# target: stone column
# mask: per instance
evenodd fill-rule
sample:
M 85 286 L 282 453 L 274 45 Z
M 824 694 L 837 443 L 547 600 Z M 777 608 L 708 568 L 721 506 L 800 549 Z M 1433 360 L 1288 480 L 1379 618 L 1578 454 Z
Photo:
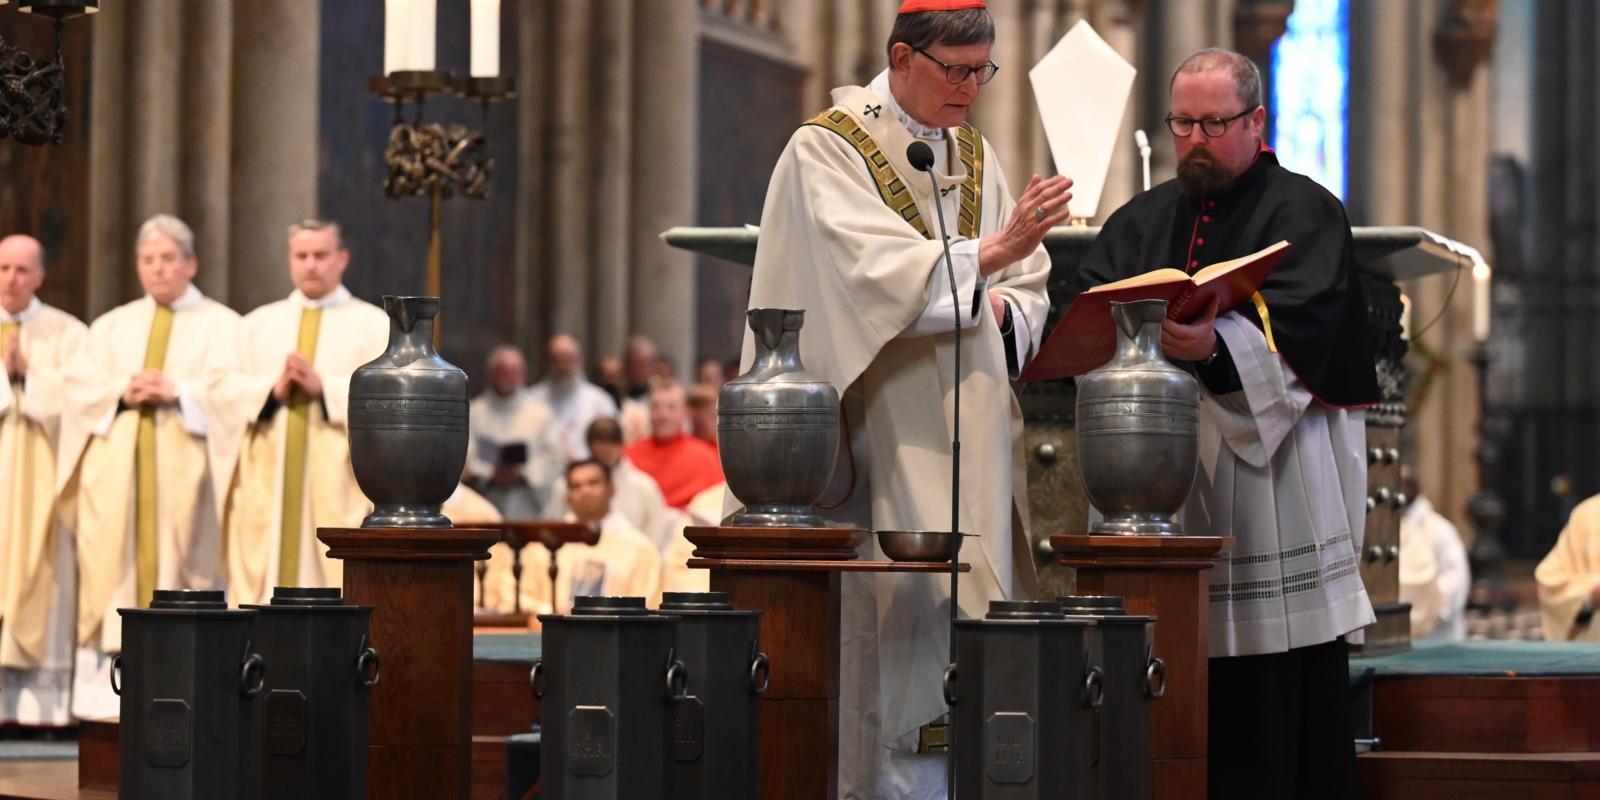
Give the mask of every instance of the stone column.
M 187 3 L 183 6 L 187 45 L 185 56 L 185 79 L 181 88 L 183 112 L 180 124 L 185 145 L 181 157 L 181 205 L 185 219 L 194 229 L 200 268 L 195 281 L 207 296 L 224 299 L 229 296 L 230 270 L 229 247 L 230 236 L 232 116 L 233 42 L 234 6 L 230 3 Z
M 286 295 L 291 287 L 287 271 L 286 225 L 317 212 L 317 111 L 320 28 L 319 0 L 241 0 L 235 3 L 232 164 L 232 202 L 229 211 L 229 303 L 238 310 L 248 310 Z
M 635 44 L 633 114 L 635 154 L 632 171 L 630 251 L 632 255 L 629 314 L 636 331 L 654 339 L 664 353 L 675 358 L 681 378 L 693 368 L 695 303 L 692 254 L 669 247 L 659 239 L 659 233 L 671 226 L 695 221 L 697 138 L 701 116 L 714 120 L 716 110 L 698 108 L 698 9 L 692 4 L 643 1 L 636 4 L 635 30 L 640 32 Z
M 87 223 L 90 227 L 84 313 L 90 320 L 123 301 L 126 284 L 132 280 L 133 261 L 124 213 L 126 181 L 123 164 L 127 147 L 124 110 L 127 99 L 127 29 L 135 12 L 122 3 L 111 3 L 95 17 L 91 53 L 89 146 L 90 186 Z
M 593 150 L 592 88 L 598 83 L 593 73 L 593 9 L 588 0 L 558 0 L 554 7 L 551 48 L 555 51 L 553 71 L 549 76 L 550 142 L 547 185 L 540 189 L 547 193 L 549 222 L 544 232 L 549 241 L 545 267 L 550 273 L 550 292 L 545 310 L 554 331 L 569 332 L 582 338 L 588 329 L 590 299 L 588 277 L 592 270 L 591 231 L 600 221 L 595 218 L 592 204 Z
M 649 134 L 637 139 L 631 116 L 634 100 L 634 64 L 632 57 L 636 36 L 632 0 L 604 0 L 596 5 L 599 12 L 595 33 L 595 52 L 610 54 L 598 67 L 595 103 L 598 110 L 593 134 L 597 163 L 595 219 L 591 229 L 599 233 L 595 245 L 595 263 L 591 274 L 591 321 L 587 330 L 577 332 L 590 352 L 621 353 L 628 333 L 630 244 L 628 234 L 632 227 L 632 213 L 629 182 L 635 160 L 651 158 Z M 647 28 L 638 31 L 645 39 L 655 34 Z M 678 353 L 680 359 L 692 359 L 693 353 Z

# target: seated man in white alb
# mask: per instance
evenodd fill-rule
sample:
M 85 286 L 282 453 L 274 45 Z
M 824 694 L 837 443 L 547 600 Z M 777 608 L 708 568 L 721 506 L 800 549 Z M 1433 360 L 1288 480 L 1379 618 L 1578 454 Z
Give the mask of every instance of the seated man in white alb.
M 490 565 L 483 582 L 482 606 L 507 613 L 517 606 L 514 592 L 520 593 L 520 609 L 544 613 L 568 613 L 576 596 L 592 595 L 645 597 L 648 606 L 655 607 L 660 600 L 661 558 L 655 544 L 612 508 L 613 487 L 609 468 L 593 459 L 572 463 L 567 470 L 568 502 L 572 510 L 565 519 L 600 529 L 596 544 L 568 544 L 556 550 L 557 577 L 553 593 L 548 573 L 550 550 L 536 542 L 524 546 L 519 555 L 522 570 L 520 586 L 511 574 L 508 547 L 503 542 L 492 547 Z
M 1437 511 L 1421 493 L 1419 482 L 1411 465 L 1401 465 L 1401 489 L 1409 501 L 1402 513 L 1399 530 L 1401 553 L 1399 568 L 1399 600 L 1411 604 L 1410 621 L 1413 639 L 1465 640 L 1465 610 L 1471 584 L 1470 567 L 1465 547 L 1456 526 Z
M 611 472 L 611 480 L 614 490 L 612 507 L 655 543 L 660 550 L 665 550 L 673 532 L 676 516 L 667 506 L 656 480 L 637 468 L 623 456 L 623 433 L 618 420 L 611 417 L 602 417 L 591 421 L 586 432 L 585 447 L 593 458 L 606 465 Z M 561 519 L 569 514 L 565 483 L 558 480 L 553 488 L 551 501 L 545 511 L 546 518 Z

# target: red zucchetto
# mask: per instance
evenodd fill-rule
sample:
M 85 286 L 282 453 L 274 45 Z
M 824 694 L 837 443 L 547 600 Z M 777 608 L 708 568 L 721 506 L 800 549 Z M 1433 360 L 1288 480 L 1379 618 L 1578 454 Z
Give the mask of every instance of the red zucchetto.
M 986 8 L 986 0 L 904 0 L 898 11 L 899 14 L 907 14 L 931 11 L 951 11 Z

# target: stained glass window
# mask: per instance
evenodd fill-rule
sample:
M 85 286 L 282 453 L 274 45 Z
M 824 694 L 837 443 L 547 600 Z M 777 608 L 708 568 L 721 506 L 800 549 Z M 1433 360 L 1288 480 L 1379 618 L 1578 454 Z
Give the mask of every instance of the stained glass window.
M 1312 178 L 1343 200 L 1347 183 L 1346 149 L 1349 70 L 1348 0 L 1297 0 L 1285 33 L 1274 45 L 1271 72 L 1272 145 L 1284 167 Z

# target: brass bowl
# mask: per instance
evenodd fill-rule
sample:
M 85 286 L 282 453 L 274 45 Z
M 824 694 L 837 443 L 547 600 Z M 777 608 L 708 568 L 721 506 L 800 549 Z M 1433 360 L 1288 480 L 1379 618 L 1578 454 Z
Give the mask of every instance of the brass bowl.
M 899 562 L 941 563 L 950 561 L 959 553 L 960 535 L 954 536 L 948 531 L 878 531 L 876 534 L 880 548 L 889 559 Z

